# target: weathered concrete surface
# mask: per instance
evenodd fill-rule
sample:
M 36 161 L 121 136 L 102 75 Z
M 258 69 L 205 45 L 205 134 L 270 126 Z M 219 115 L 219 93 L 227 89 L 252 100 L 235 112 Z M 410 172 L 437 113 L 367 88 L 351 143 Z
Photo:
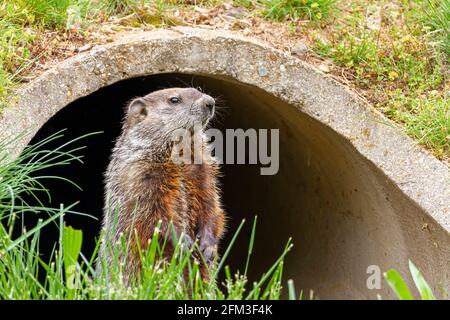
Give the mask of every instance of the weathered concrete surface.
M 127 37 L 111 44 L 100 46 L 63 62 L 31 83 L 22 91 L 17 104 L 4 111 L 0 124 L 1 136 L 17 135 L 25 129 L 29 129 L 20 147 L 24 147 L 42 125 L 64 106 L 103 87 L 124 79 L 166 73 L 196 74 L 222 81 L 222 91 L 228 92 L 233 108 L 239 108 L 239 101 L 246 100 L 234 123 L 246 122 L 247 126 L 255 126 L 251 119 L 243 120 L 248 112 L 264 113 L 272 119 L 271 127 L 285 128 L 285 138 L 289 143 L 289 150 L 286 154 L 286 166 L 295 171 L 280 174 L 279 180 L 267 180 L 267 186 L 273 188 L 273 199 L 286 202 L 285 209 L 267 213 L 289 225 L 286 232 L 292 232 L 298 249 L 287 265 L 289 275 L 295 277 L 299 287 L 314 288 L 321 297 L 374 298 L 379 291 L 371 291 L 366 288 L 366 267 L 371 264 L 379 265 L 383 269 L 394 267 L 406 272 L 406 262 L 409 257 L 422 269 L 438 294 L 450 288 L 449 270 L 450 264 L 450 214 L 449 210 L 450 188 L 450 175 L 447 167 L 415 144 L 411 139 L 400 133 L 389 121 L 342 86 L 309 65 L 264 45 L 238 36 L 215 31 L 178 28 L 174 30 L 160 30 Z M 294 179 L 301 175 L 305 185 L 321 179 L 317 194 Z M 290 210 L 295 212 L 284 219 L 282 215 Z

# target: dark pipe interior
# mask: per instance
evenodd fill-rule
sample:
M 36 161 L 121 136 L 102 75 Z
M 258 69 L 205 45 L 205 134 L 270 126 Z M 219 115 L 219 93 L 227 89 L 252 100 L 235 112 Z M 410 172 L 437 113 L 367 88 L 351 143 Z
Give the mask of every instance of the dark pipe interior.
M 200 86 L 205 92 L 221 99 L 222 110 L 214 126 L 222 128 L 280 129 L 280 172 L 273 176 L 260 176 L 258 165 L 224 165 L 222 182 L 223 200 L 228 216 L 228 233 L 223 242 L 227 244 L 243 217 L 247 219 L 247 224 L 241 233 L 228 261 L 233 270 L 244 268 L 253 215 L 258 215 L 257 235 L 250 270 L 251 277 L 256 277 L 269 268 L 281 253 L 289 237 L 293 237 L 294 247 L 286 259 L 284 279 L 293 278 L 298 288 L 314 289 L 320 298 L 334 297 L 349 298 L 375 297 L 378 292 L 389 298 L 389 291 L 369 291 L 366 285 L 368 265 L 378 265 L 383 271 L 393 267 L 405 271 L 409 257 L 425 271 L 431 268 L 427 261 L 441 261 L 445 255 L 433 244 L 439 236 L 444 242 L 449 237 L 438 227 L 432 237 L 421 228 L 425 222 L 430 228 L 435 225 L 427 215 L 411 201 L 371 163 L 365 159 L 344 139 L 329 128 L 289 105 L 260 89 L 227 79 L 176 74 L 165 74 L 121 81 L 101 89 L 86 97 L 77 100 L 60 111 L 42 127 L 32 141 L 34 143 L 61 129 L 66 129 L 65 141 L 95 131 L 105 132 L 80 141 L 77 145 L 85 145 L 83 164 L 76 163 L 68 167 L 55 167 L 39 174 L 62 176 L 72 180 L 82 187 L 82 192 L 67 184 L 56 181 L 48 181 L 47 186 L 52 192 L 51 206 L 68 205 L 79 200 L 76 210 L 96 216 L 98 221 L 73 215 L 66 216 L 66 224 L 84 230 L 83 252 L 90 257 L 96 237 L 99 233 L 103 201 L 103 176 L 114 141 L 119 134 L 123 108 L 128 100 L 162 88 L 178 86 Z M 56 228 L 46 228 L 41 244 L 42 251 L 49 253 L 57 237 Z M 443 274 L 448 263 L 443 260 L 433 266 L 437 274 Z M 427 257 L 418 253 L 426 247 Z

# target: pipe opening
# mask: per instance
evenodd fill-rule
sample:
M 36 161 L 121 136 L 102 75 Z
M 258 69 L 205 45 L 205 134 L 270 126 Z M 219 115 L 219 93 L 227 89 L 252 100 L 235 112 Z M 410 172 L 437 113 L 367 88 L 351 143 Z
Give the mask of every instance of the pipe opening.
M 430 241 L 418 228 L 430 219 L 398 190 L 382 173 L 366 160 L 347 142 L 332 130 L 288 104 L 260 89 L 231 80 L 203 75 L 162 74 L 120 81 L 77 100 L 61 110 L 42 127 L 32 140 L 32 144 L 62 129 L 67 129 L 65 136 L 66 141 L 96 130 L 105 132 L 81 141 L 78 145 L 85 145 L 83 164 L 76 163 L 68 167 L 53 167 L 39 174 L 63 176 L 82 186 L 83 192 L 59 181 L 49 181 L 47 185 L 52 194 L 51 205 L 69 204 L 80 201 L 75 210 L 95 215 L 99 221 L 70 215 L 66 217 L 67 224 L 84 231 L 83 252 L 89 257 L 100 229 L 103 201 L 103 177 L 115 139 L 119 134 L 124 105 L 131 99 L 161 88 L 190 85 L 203 88 L 205 92 L 215 97 L 220 97 L 219 116 L 212 126 L 222 129 L 231 128 L 280 129 L 280 163 L 278 175 L 262 177 L 259 165 L 226 165 L 222 167 L 223 176 L 221 180 L 224 206 L 228 217 L 228 231 L 223 243 L 228 243 L 241 220 L 246 217 L 246 226 L 241 233 L 228 261 L 232 269 L 244 269 L 253 217 L 258 214 L 258 221 L 254 251 L 250 265 L 250 276 L 258 276 L 270 267 L 280 254 L 289 237 L 293 238 L 294 247 L 285 260 L 285 279 L 293 278 L 297 287 L 306 290 L 313 289 L 320 298 L 348 298 L 377 297 L 366 286 L 368 265 L 378 265 L 383 270 L 401 265 L 415 253 L 413 248 L 422 241 Z M 48 253 L 57 237 L 56 228 L 49 227 L 41 239 L 43 251 Z

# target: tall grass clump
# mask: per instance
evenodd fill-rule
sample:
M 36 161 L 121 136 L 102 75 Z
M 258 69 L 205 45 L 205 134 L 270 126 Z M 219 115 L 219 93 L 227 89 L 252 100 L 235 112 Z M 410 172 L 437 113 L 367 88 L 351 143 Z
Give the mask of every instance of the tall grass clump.
M 7 96 L 10 92 L 13 85 L 13 78 L 19 73 L 22 66 L 27 63 L 30 56 L 30 52 L 29 47 L 35 38 L 34 34 L 25 28 L 18 22 L 20 14 L 16 13 L 13 19 L 14 8 L 6 3 L 0 4 L 0 87 L 0 99 Z
M 0 3 L 0 10 L 5 18 L 17 25 L 21 25 L 25 27 L 35 28 L 62 29 L 72 27 L 71 23 L 80 23 L 84 20 L 88 20 L 94 16 L 99 7 L 97 3 L 87 0 L 12 0 L 10 1 L 4 1 Z
M 398 99 L 397 105 L 391 106 L 391 112 L 396 112 L 396 117 L 403 122 L 406 132 L 410 135 L 416 138 L 418 142 L 434 150 L 436 154 L 450 156 L 450 96 L 436 97 L 430 97 L 418 99 L 409 99 L 405 95 L 401 95 Z M 398 105 L 402 104 L 403 109 Z
M 50 197 L 52 196 L 42 183 L 49 179 L 66 179 L 39 175 L 39 172 L 49 167 L 58 166 L 65 166 L 75 161 L 81 161 L 82 157 L 75 154 L 83 148 L 79 147 L 70 148 L 77 139 L 63 144 L 58 148 L 51 150 L 46 149 L 47 145 L 63 136 L 59 132 L 36 144 L 27 148 L 16 158 L 15 143 L 22 137 L 0 142 L 0 295 L 1 299 L 19 298 L 26 299 L 42 297 L 48 289 L 45 284 L 39 283 L 38 278 L 39 269 L 44 266 L 52 269 L 51 265 L 41 264 L 39 253 L 39 241 L 42 229 L 51 223 L 61 223 L 64 214 L 81 214 L 71 210 L 75 204 L 71 204 L 65 208 L 52 208 L 44 206 L 40 200 L 41 196 Z M 47 217 L 39 220 L 33 228 L 26 230 L 22 224 L 26 215 L 37 215 Z M 37 205 L 25 202 L 25 196 L 36 200 Z M 16 237 L 18 228 L 20 232 Z
M 82 254 L 83 230 L 76 230 L 65 224 L 65 216 L 70 215 L 87 215 L 75 211 L 76 203 L 50 208 L 43 205 L 40 199 L 44 197 L 51 197 L 51 190 L 45 189 L 45 179 L 63 179 L 67 184 L 72 182 L 59 177 L 51 177 L 39 174 L 43 169 L 54 166 L 66 166 L 75 161 L 82 161 L 81 151 L 83 147 L 73 147 L 74 143 L 85 136 L 62 144 L 54 150 L 46 147 L 62 137 L 62 133 L 57 133 L 35 145 L 27 148 L 16 159 L 14 145 L 18 138 L 0 143 L 0 299 L 279 299 L 281 295 L 284 258 L 292 246 L 289 240 L 280 256 L 266 272 L 255 282 L 249 284 L 247 274 L 253 249 L 256 227 L 256 217 L 253 225 L 247 260 L 245 264 L 244 272 L 232 272 L 225 262 L 243 226 L 244 220 L 237 230 L 220 260 L 210 270 L 210 281 L 204 280 L 200 275 L 199 252 L 196 244 L 190 248 L 184 247 L 179 239 L 166 239 L 156 232 L 144 248 L 136 241 L 137 252 L 143 271 L 132 281 L 125 276 L 124 269 L 127 255 L 130 249 L 126 245 L 135 234 L 124 235 L 116 244 L 107 243 L 102 232 L 92 256 L 88 257 Z M 39 245 L 41 239 L 45 234 L 45 228 L 51 224 L 55 225 L 59 231 L 59 239 L 55 244 L 49 259 L 40 255 Z M 24 218 L 29 215 L 39 215 L 39 221 L 27 230 L 24 226 Z M 164 251 L 167 241 L 175 241 L 174 252 L 170 259 L 164 259 Z M 37 205 L 25 202 L 30 196 Z
M 431 38 L 436 46 L 443 54 L 443 59 L 447 64 L 450 63 L 450 0 L 424 0 L 423 9 L 419 11 L 419 20 L 426 27 L 426 31 Z
M 143 6 L 145 2 L 146 1 L 136 0 L 101 0 L 100 2 L 102 6 L 102 10 L 106 11 L 109 14 L 121 14 L 119 13 L 128 14 L 134 12 L 138 8 Z M 157 2 L 159 1 L 154 1 Z
M 316 20 L 320 20 L 328 17 L 334 11 L 337 0 L 263 0 L 262 3 L 264 7 L 264 14 L 267 18 L 281 21 L 285 21 L 289 19 L 294 20 L 301 18 L 303 19 Z

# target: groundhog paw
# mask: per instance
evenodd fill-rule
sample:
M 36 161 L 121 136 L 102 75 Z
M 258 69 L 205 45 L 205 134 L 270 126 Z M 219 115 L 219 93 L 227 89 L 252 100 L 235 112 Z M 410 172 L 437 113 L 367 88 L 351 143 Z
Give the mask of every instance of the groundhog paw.
M 189 250 L 192 246 L 194 242 L 194 240 L 188 235 L 184 233 L 182 233 L 180 237 L 180 240 L 182 249 L 187 250 Z
M 211 266 L 214 262 L 215 258 L 217 254 L 217 239 L 213 236 L 211 232 L 206 232 L 199 235 L 200 247 L 199 247 L 202 254 L 204 258 L 206 263 Z
M 213 246 L 210 246 L 203 248 L 202 253 L 206 263 L 211 267 L 214 263 L 217 253 L 217 246 L 215 245 L 211 245 Z

